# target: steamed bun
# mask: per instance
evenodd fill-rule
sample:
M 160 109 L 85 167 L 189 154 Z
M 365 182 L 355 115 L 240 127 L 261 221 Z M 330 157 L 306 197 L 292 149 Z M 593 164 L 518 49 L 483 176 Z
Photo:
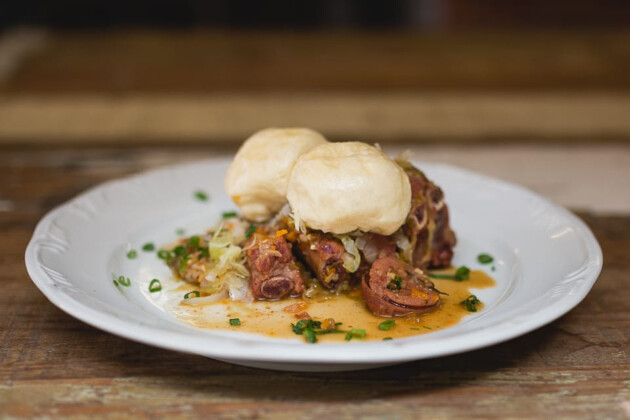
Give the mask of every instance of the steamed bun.
M 409 180 L 403 169 L 377 148 L 360 142 L 347 142 L 345 143 L 328 143 L 317 146 L 300 157 L 294 167 L 289 180 L 287 197 L 295 218 L 300 223 L 304 223 L 307 227 L 337 234 L 347 233 L 357 229 L 387 235 L 394 233 L 405 221 L 410 209 L 411 191 Z
M 227 192 L 246 218 L 258 222 L 267 220 L 283 207 L 286 202 L 286 197 L 288 178 L 298 157 L 314 147 L 328 141 L 319 133 L 310 129 L 302 128 L 269 128 L 257 132 L 247 139 L 237 153 L 228 170 L 225 181 L 225 187 Z

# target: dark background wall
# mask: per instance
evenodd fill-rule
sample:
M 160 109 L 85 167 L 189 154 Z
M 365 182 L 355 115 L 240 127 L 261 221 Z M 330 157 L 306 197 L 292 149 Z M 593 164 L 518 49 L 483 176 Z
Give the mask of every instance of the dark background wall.
M 22 25 L 41 25 L 59 29 L 82 28 L 101 28 L 125 26 L 143 26 L 181 27 L 202 26 L 237 28 L 311 29 L 341 27 L 374 29 L 385 28 L 455 29 L 522 27 L 584 28 L 615 27 L 627 27 L 630 23 L 630 0 L 585 0 L 559 1 L 537 0 L 530 1 L 512 0 L 413 0 L 391 1 L 359 0 L 324 0 L 314 1 L 280 0 L 263 1 L 251 0 L 217 0 L 213 1 L 191 0 L 97 0 L 93 1 L 75 0 L 23 0 L 5 2 L 0 13 L 0 28 Z

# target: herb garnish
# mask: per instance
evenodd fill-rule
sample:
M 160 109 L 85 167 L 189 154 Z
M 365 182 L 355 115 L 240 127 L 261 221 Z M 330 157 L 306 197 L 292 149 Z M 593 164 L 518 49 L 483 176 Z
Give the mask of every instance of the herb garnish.
M 482 302 L 474 295 L 471 295 L 461 302 L 460 303 L 467 311 L 472 312 L 477 312 L 477 311 L 476 305 Z
M 366 335 L 366 331 L 363 329 L 354 328 L 347 332 L 345 339 L 346 341 L 350 341 L 353 337 L 364 338 Z
M 190 292 L 189 292 L 184 295 L 184 299 L 188 299 L 192 297 L 190 296 L 199 297 L 200 297 L 200 292 L 198 291 L 192 291 Z
M 189 255 L 185 255 L 181 260 L 179 266 L 179 272 L 180 274 L 184 274 L 188 266 L 188 262 L 190 258 L 190 256 Z
M 482 264 L 488 264 L 493 262 L 495 260 L 494 259 L 491 255 L 484 253 L 480 254 L 477 257 L 478 262 Z
M 225 219 L 236 217 L 238 215 L 236 211 L 228 211 L 222 213 L 222 218 Z
M 178 228 L 175 233 L 178 235 L 184 235 L 186 232 L 186 230 L 182 228 Z
M 233 318 L 229 319 L 229 324 L 232 326 L 240 326 L 241 324 L 241 322 L 239 318 Z
M 195 198 L 196 198 L 200 201 L 208 201 L 209 197 L 207 193 L 201 190 L 199 190 L 194 193 Z
M 245 238 L 248 239 L 255 231 L 256 230 L 256 226 L 254 224 L 250 224 L 250 225 L 247 230 L 245 234 Z
M 382 322 L 378 325 L 379 330 L 385 330 L 383 331 L 389 330 L 395 326 L 395 320 L 393 319 L 389 319 Z
M 128 278 L 130 277 L 119 276 L 117 280 L 118 281 L 114 280 L 114 284 L 118 286 L 119 285 L 126 287 L 130 286 L 131 282 L 132 281 Z
M 152 243 L 147 243 L 143 245 L 142 250 L 148 252 L 154 251 L 155 249 L 155 245 Z
M 381 340 L 384 341 L 389 341 L 394 339 L 391 337 L 385 337 Z
M 152 293 L 158 292 L 162 290 L 161 282 L 157 279 L 154 278 L 150 283 L 149 286 L 149 292 Z
M 402 286 L 402 279 L 400 276 L 396 276 L 395 278 L 388 283 L 386 287 L 390 290 L 400 290 Z
M 446 279 L 450 280 L 461 281 L 469 279 L 470 273 L 470 269 L 465 266 L 461 266 L 456 270 L 455 274 L 443 274 L 429 273 L 429 277 L 439 279 Z
M 194 235 L 196 236 L 190 236 L 188 243 L 188 247 L 198 248 L 199 246 L 200 240 L 199 236 Z
M 322 329 L 321 321 L 317 321 L 310 319 L 299 320 L 296 324 L 291 324 L 292 329 L 295 334 L 300 335 L 304 335 L 307 342 L 312 343 L 317 342 L 316 335 L 318 335 L 333 333 L 341 333 L 345 332 L 336 328 L 342 323 L 335 323 L 334 328 L 330 329 Z
M 135 259 L 137 256 L 137 251 L 135 250 L 129 250 L 126 255 L 128 259 Z
M 170 251 L 166 250 L 159 250 L 157 254 L 158 258 L 165 260 L 168 260 L 172 258 L 172 254 Z

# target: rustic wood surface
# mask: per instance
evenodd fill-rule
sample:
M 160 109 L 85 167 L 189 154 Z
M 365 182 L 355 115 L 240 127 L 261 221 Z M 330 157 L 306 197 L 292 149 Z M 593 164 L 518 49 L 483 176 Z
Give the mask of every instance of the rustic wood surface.
M 603 246 L 604 270 L 592 291 L 578 307 L 552 324 L 519 338 L 492 347 L 460 355 L 421 361 L 367 371 L 344 373 L 288 373 L 257 370 L 142 345 L 99 331 L 69 316 L 47 301 L 31 282 L 24 267 L 23 252 L 35 225 L 46 211 L 99 182 L 126 175 L 147 168 L 222 153 L 231 153 L 230 149 L 172 147 L 167 149 L 133 148 L 72 149 L 60 147 L 52 149 L 0 148 L 0 285 L 0 418 L 90 418 L 94 417 L 121 418 L 310 418 L 551 418 L 628 418 L 630 411 L 630 293 L 627 280 L 630 269 L 630 217 L 580 213 Z

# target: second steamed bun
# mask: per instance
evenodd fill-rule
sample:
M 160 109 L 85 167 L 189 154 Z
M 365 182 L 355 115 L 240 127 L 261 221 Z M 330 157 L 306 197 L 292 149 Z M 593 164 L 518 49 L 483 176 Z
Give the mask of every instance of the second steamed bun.
M 324 143 L 301 155 L 298 159 L 289 178 L 287 198 L 297 222 L 303 223 L 310 228 L 338 234 L 347 233 L 356 230 L 367 231 L 385 235 L 393 234 L 405 221 L 410 208 L 411 198 L 411 190 L 409 180 L 403 169 L 377 148 L 361 142 Z

